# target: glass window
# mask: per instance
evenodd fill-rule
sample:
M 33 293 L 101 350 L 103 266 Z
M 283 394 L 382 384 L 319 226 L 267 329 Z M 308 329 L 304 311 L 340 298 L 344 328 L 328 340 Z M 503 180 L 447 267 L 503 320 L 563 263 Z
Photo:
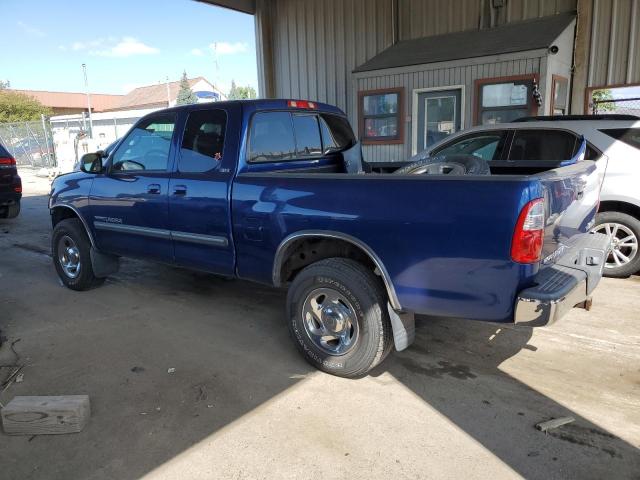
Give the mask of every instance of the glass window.
M 249 138 L 249 162 L 263 162 L 289 160 L 294 158 L 295 146 L 294 136 L 292 122 L 290 113 L 286 112 L 259 112 L 254 115 Z
M 477 119 L 480 124 L 486 124 L 507 123 L 530 114 L 533 90 L 533 78 L 522 80 L 481 84 L 479 91 L 479 97 Z
M 360 107 L 361 117 L 361 137 L 366 143 L 366 140 L 381 141 L 392 141 L 401 140 L 401 120 L 400 115 L 402 98 L 401 97 L 401 90 L 396 90 L 392 91 L 372 94 L 361 94 L 361 103 Z
M 482 107 L 488 107 L 523 106 L 527 105 L 528 93 L 526 84 L 509 82 L 511 83 L 491 84 L 482 86 Z
M 572 158 L 576 145 L 577 137 L 573 134 L 569 132 L 558 130 L 552 130 L 533 129 L 529 130 L 519 130 L 515 132 L 508 158 L 515 161 L 524 160 L 534 161 L 539 160 L 543 161 L 548 160 L 567 160 Z
M 341 150 L 353 146 L 356 142 L 356 140 L 352 129 L 347 119 L 341 116 L 328 114 L 322 114 L 320 120 L 323 144 L 326 152 L 328 147 L 335 148 Z
M 587 145 L 585 156 L 585 160 L 597 160 L 601 157 L 601 153 L 595 149 L 592 145 L 588 144 Z M 577 145 L 576 151 L 579 146 L 580 145 Z M 574 154 L 575 156 L 575 151 Z
M 226 112 L 222 110 L 203 110 L 190 113 L 185 127 L 178 164 L 178 171 L 188 173 L 206 172 L 217 168 L 222 157 L 224 144 L 226 121 Z
M 313 115 L 295 114 L 293 117 L 293 121 L 296 144 L 296 152 L 298 156 L 322 155 L 322 145 L 318 123 L 317 116 Z
M 563 77 L 555 76 L 554 74 L 552 85 L 553 96 L 552 99 L 552 114 L 557 115 L 565 115 L 568 107 L 568 79 Z
M 640 149 L 640 128 L 622 128 L 618 129 L 605 129 L 600 131 L 611 137 L 621 141 L 638 149 Z
M 138 124 L 118 145 L 113 155 L 112 166 L 112 171 L 165 171 L 167 168 L 172 137 L 175 124 L 175 115 L 163 115 L 151 118 Z
M 434 150 L 431 155 L 443 155 L 462 154 L 473 155 L 488 161 L 500 159 L 501 143 L 504 136 L 504 131 L 497 131 L 495 132 L 484 132 L 477 134 L 463 137 Z

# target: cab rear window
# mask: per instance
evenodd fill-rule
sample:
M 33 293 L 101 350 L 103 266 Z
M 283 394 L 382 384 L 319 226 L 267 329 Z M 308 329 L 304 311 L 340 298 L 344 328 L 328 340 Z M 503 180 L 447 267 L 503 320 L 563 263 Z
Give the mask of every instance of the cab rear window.
M 605 129 L 599 130 L 603 133 L 613 138 L 621 141 L 625 143 L 638 149 L 640 149 L 640 128 L 621 128 L 617 129 Z
M 355 136 L 346 118 L 330 114 L 302 113 L 283 111 L 274 111 L 270 112 L 258 112 L 253 117 L 249 134 L 248 162 L 274 162 L 322 156 L 349 148 L 355 143 Z

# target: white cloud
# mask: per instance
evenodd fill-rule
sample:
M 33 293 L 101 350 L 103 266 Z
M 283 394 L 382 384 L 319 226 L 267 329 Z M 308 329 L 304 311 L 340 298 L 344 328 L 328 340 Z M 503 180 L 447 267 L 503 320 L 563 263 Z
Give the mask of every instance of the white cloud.
M 17 24 L 25 33 L 38 37 L 43 37 L 46 35 L 45 32 L 31 25 L 25 23 L 21 21 L 18 21 Z
M 194 56 L 203 56 L 203 51 L 199 48 L 193 48 L 190 53 Z
M 246 52 L 248 49 L 248 43 L 237 42 L 233 43 L 227 42 L 215 42 L 209 45 L 209 47 L 213 52 L 219 55 L 232 55 Z
M 159 52 L 157 48 L 149 46 L 133 37 L 124 37 L 120 39 L 113 37 L 101 38 L 85 42 L 77 41 L 71 44 L 69 48 L 74 51 L 82 51 L 87 50 L 89 54 L 95 56 L 118 57 L 127 57 L 135 55 L 142 55 L 155 54 Z
M 97 50 L 93 50 L 89 52 L 92 55 L 114 57 L 127 57 L 135 55 L 141 55 L 156 54 L 160 51 L 157 48 L 149 46 L 133 37 L 125 37 L 116 44 L 105 49 Z

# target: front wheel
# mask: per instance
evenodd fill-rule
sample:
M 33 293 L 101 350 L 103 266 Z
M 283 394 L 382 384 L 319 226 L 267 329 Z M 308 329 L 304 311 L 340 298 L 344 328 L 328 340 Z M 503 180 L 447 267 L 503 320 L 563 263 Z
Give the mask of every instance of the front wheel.
M 592 231 L 605 234 L 611 237 L 612 241 L 612 248 L 607 258 L 603 274 L 606 276 L 616 278 L 625 278 L 639 271 L 640 271 L 640 254 L 639 250 L 640 228 L 640 220 L 630 215 L 621 212 L 611 211 L 596 214 L 596 224 Z
M 91 255 L 91 245 L 88 237 L 80 220 L 76 218 L 69 218 L 61 221 L 54 226 L 52 237 L 52 253 L 54 265 L 59 277 L 64 285 L 71 289 L 80 291 L 89 289 L 103 283 L 105 279 L 96 277 L 92 268 Z
M 359 263 L 349 259 L 339 258 L 330 258 L 309 265 L 296 276 L 289 289 L 287 300 L 287 310 L 289 330 L 298 348 L 307 361 L 320 370 L 342 377 L 360 377 L 380 363 L 389 353 L 393 344 L 391 324 L 386 306 L 386 297 L 380 281 L 372 272 Z

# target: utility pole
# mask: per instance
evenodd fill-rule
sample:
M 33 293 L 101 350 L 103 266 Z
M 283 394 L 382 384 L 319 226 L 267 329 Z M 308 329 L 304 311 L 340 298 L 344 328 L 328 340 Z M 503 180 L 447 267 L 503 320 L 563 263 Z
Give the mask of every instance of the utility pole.
M 92 108 L 91 103 L 91 98 L 89 90 L 88 81 L 87 76 L 86 65 L 84 62 L 82 65 L 84 75 L 84 79 L 86 91 L 87 99 L 88 110 L 90 130 L 90 138 L 94 137 L 93 136 L 92 111 L 91 113 Z
M 170 91 L 169 82 L 169 78 L 167 75 L 166 79 L 166 83 L 167 101 L 167 107 L 170 107 Z

